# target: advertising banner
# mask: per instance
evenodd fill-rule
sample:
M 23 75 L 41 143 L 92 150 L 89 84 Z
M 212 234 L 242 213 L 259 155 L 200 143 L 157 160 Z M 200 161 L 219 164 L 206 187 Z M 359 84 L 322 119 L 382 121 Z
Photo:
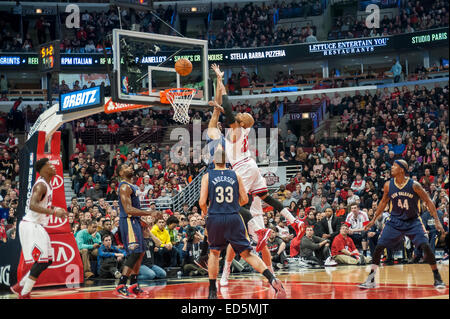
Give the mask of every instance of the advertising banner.
M 430 30 L 380 37 L 335 40 L 310 43 L 301 43 L 268 47 L 248 48 L 214 49 L 208 49 L 208 62 L 213 63 L 218 63 L 222 65 L 244 65 L 252 62 L 256 64 L 283 63 L 294 61 L 298 61 L 299 57 L 303 60 L 318 58 L 337 58 L 344 56 L 359 54 L 372 54 L 410 50 L 422 48 L 426 49 L 435 46 L 448 46 L 448 28 L 440 28 Z M 61 70 L 75 70 L 95 72 L 106 72 L 106 65 L 112 65 L 112 54 L 105 55 L 101 53 L 88 53 L 84 54 L 61 54 Z M 179 54 L 167 51 L 160 51 L 156 54 L 148 54 L 140 52 L 135 52 L 135 63 L 153 66 L 157 66 L 173 56 L 174 60 L 185 58 L 191 61 L 194 65 L 201 62 L 201 56 L 198 52 L 186 50 Z M 0 53 L 0 70 L 38 69 L 38 57 L 36 53 Z
M 103 87 L 99 86 L 96 86 L 91 88 L 83 90 L 68 93 L 60 95 L 59 113 L 65 113 L 93 108 L 93 107 L 102 106 L 104 103 L 104 96 Z

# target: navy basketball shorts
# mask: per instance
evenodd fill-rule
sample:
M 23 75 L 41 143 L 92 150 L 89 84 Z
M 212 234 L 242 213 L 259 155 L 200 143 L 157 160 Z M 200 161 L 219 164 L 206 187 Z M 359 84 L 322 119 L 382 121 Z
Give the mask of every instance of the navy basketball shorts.
M 233 214 L 216 214 L 208 215 L 206 221 L 206 227 L 208 235 L 208 240 L 210 249 L 217 250 L 222 250 L 226 248 L 229 243 L 232 247 L 236 254 L 240 254 L 246 250 L 253 250 L 250 244 L 250 240 L 244 221 L 239 213 L 235 213 Z
M 388 217 L 388 219 L 379 237 L 377 244 L 384 247 L 394 249 L 398 247 L 399 243 L 403 240 L 404 236 L 408 236 L 415 247 L 419 247 L 422 243 L 428 243 L 428 236 L 426 232 L 425 228 L 420 218 L 414 218 L 410 220 L 401 220 L 396 218 Z
M 140 223 L 140 218 L 129 217 L 127 218 L 120 218 L 119 223 L 119 228 L 122 242 L 127 253 L 127 254 L 134 253 L 144 253 L 144 244 L 142 231 L 142 227 Z

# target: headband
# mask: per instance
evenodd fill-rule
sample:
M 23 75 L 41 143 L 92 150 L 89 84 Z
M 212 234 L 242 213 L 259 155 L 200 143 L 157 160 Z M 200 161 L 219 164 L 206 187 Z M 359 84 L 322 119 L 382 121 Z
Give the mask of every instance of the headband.
M 395 163 L 401 167 L 405 172 L 406 174 L 408 171 L 408 170 L 406 166 L 400 161 L 399 160 L 395 160 L 394 163 Z

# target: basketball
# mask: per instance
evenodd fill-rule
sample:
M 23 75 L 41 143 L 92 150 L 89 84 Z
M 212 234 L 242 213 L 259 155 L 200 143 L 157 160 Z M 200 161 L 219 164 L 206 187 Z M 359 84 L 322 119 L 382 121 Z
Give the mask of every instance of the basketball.
M 182 58 L 183 59 L 179 59 L 175 64 L 175 68 L 176 72 L 182 76 L 186 76 L 190 74 L 192 70 L 192 64 L 189 60 Z

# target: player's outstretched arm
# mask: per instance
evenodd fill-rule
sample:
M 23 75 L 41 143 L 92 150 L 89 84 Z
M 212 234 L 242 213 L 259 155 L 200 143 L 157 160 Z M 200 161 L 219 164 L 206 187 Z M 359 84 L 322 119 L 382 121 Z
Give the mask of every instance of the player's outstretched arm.
M 222 95 L 226 95 L 226 89 L 224 84 L 223 81 L 224 72 L 221 71 L 219 66 L 216 64 L 212 64 L 211 67 L 214 71 L 216 75 L 216 85 L 215 100 L 220 106 L 222 103 Z
M 133 207 L 131 202 L 131 198 L 132 190 L 129 185 L 125 184 L 121 184 L 123 185 L 120 188 L 120 198 L 121 202 L 126 214 L 128 215 L 137 216 L 151 216 L 153 217 L 155 221 L 161 218 L 162 218 L 162 214 L 160 212 L 156 211 L 151 211 L 143 210 Z
M 203 175 L 201 183 L 201 189 L 199 203 L 200 208 L 202 212 L 202 216 L 205 217 L 207 214 L 207 204 L 208 192 L 209 174 L 207 173 L 204 175 Z
M 383 212 L 385 208 L 389 201 L 389 195 L 388 197 L 389 189 L 389 182 L 384 183 L 383 192 L 383 196 L 378 205 L 375 214 L 373 218 L 364 228 L 364 230 L 368 230 L 372 227 Z
M 243 181 L 239 174 L 236 173 L 237 178 L 239 186 L 239 205 L 242 206 L 243 206 L 248 203 L 248 195 L 245 189 Z
M 209 122 L 208 127 L 207 133 L 209 138 L 213 140 L 220 138 L 220 132 L 217 126 L 218 126 L 218 122 L 221 111 L 219 110 L 220 105 L 218 105 L 216 101 L 211 101 L 210 100 L 209 105 L 214 107 L 214 110 L 211 118 Z
M 441 223 L 438 216 L 436 207 L 435 205 L 427 193 L 423 188 L 418 182 L 414 182 L 413 185 L 413 189 L 424 203 L 425 203 L 430 213 L 434 219 L 436 228 L 441 234 L 444 234 L 445 232 Z

